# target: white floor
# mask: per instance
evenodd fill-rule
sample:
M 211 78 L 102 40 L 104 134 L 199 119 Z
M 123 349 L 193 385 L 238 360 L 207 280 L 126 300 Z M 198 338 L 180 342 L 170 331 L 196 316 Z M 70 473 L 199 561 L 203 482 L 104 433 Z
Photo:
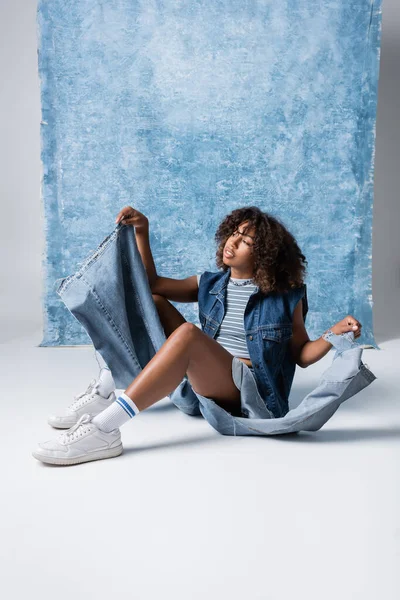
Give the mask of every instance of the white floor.
M 4 399 L 1 439 L 1 586 L 3 599 L 31 599 L 132 598 L 142 600 L 292 599 L 323 600 L 396 600 L 399 596 L 400 527 L 399 504 L 400 409 L 397 367 L 400 357 L 400 340 L 377 341 L 382 350 L 364 349 L 363 360 L 378 378 L 368 388 L 346 402 L 320 431 L 292 436 L 254 438 L 221 436 L 201 417 L 188 417 L 165 398 L 122 428 L 124 452 L 120 457 L 71 467 L 47 467 L 30 456 L 37 442 L 58 435 L 45 421 L 48 413 L 71 402 L 99 372 L 93 348 L 39 348 L 41 331 L 34 335 L 0 345 Z M 297 369 L 291 397 L 292 407 L 316 385 L 319 375 L 332 361 L 333 351 L 307 370 Z

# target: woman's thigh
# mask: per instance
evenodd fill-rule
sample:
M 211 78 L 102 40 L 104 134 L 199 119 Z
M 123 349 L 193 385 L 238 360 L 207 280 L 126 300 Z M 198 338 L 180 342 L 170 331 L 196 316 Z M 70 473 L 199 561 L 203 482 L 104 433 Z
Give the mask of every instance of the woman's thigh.
M 240 391 L 236 386 L 232 378 L 232 369 L 233 355 L 229 352 L 215 340 L 206 334 L 194 324 L 185 324 L 184 327 L 189 327 L 191 331 L 190 353 L 190 359 L 186 374 L 193 389 L 200 394 L 204 396 L 212 399 L 219 405 L 233 414 L 240 414 L 241 403 L 240 402 Z

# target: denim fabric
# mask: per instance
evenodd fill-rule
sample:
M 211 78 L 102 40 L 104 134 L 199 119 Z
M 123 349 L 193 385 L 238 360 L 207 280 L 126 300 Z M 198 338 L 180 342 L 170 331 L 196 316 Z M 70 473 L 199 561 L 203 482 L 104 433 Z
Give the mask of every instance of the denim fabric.
M 81 323 L 91 338 L 95 349 L 109 366 L 117 388 L 126 389 L 164 343 L 166 338 L 152 295 L 147 276 L 137 245 L 134 227 L 118 224 L 114 230 L 84 262 L 76 273 L 57 281 L 57 292 L 74 317 Z M 349 332 L 340 336 L 329 334 L 329 341 L 337 348 L 332 364 L 324 373 L 316 389 L 309 393 L 296 409 L 291 410 L 282 417 L 274 418 L 267 408 L 263 419 L 257 411 L 262 409 L 254 375 L 239 359 L 233 361 L 232 372 L 235 383 L 241 390 L 242 413 L 243 417 L 233 416 L 214 401 L 194 391 L 186 375 L 169 397 L 176 406 L 188 415 L 202 415 L 215 430 L 224 435 L 267 435 L 287 433 L 303 430 L 318 430 L 334 413 L 340 404 L 369 385 L 376 377 L 361 361 L 363 349 L 354 341 L 354 334 Z
M 254 371 L 251 367 L 249 367 L 242 361 L 234 355 L 232 363 L 232 378 L 236 386 L 240 390 L 241 404 L 241 412 L 242 416 L 250 418 L 274 418 L 273 414 L 267 407 L 262 397 L 259 392 L 256 381 Z
M 292 433 L 300 431 L 315 431 L 321 428 L 331 417 L 343 402 L 356 394 L 375 380 L 376 376 L 362 363 L 361 358 L 364 349 L 354 342 L 354 332 L 348 332 L 339 336 L 331 334 L 329 340 L 335 347 L 336 343 L 342 349 L 334 354 L 332 364 L 322 375 L 316 388 L 309 393 L 296 408 L 291 410 L 283 417 L 268 419 L 233 417 L 210 399 L 204 404 L 202 414 L 216 430 L 225 435 L 272 435 Z
M 292 328 L 293 314 L 296 306 L 301 298 L 303 299 L 303 317 L 305 321 L 308 310 L 307 285 L 303 285 L 286 293 L 277 293 L 261 294 L 258 285 L 249 298 L 244 315 L 244 326 L 247 345 L 258 389 L 267 407 L 275 417 L 285 416 L 289 409 L 289 395 L 295 373 L 296 365 L 290 353 L 289 342 L 293 332 Z M 204 272 L 200 277 L 198 299 L 200 323 L 203 331 L 214 339 L 226 313 L 226 297 L 231 268 L 227 267 L 227 271 L 213 272 Z

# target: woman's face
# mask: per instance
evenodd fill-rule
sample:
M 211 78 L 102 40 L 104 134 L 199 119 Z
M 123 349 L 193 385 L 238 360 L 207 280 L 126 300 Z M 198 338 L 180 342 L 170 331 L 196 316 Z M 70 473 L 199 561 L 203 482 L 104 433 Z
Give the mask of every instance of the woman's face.
M 255 229 L 251 228 L 244 234 L 244 229 L 248 222 L 244 220 L 237 228 L 226 241 L 223 253 L 223 260 L 225 264 L 234 268 L 237 267 L 252 267 L 254 263 L 254 251 L 253 247 L 255 242 Z M 227 252 L 230 252 L 234 255 L 227 254 Z

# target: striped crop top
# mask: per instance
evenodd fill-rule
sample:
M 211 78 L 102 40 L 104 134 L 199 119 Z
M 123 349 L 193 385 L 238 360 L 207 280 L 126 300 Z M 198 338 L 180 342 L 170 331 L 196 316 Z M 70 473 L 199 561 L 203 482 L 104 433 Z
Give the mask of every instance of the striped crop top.
M 251 282 L 247 284 L 239 286 L 234 285 L 233 281 L 240 282 L 244 280 L 231 277 L 227 285 L 226 310 L 223 321 L 214 339 L 233 355 L 244 358 L 250 358 L 248 351 L 244 328 L 244 313 L 249 297 L 256 289 L 256 285 Z M 201 275 L 197 275 L 197 280 L 199 285 Z

